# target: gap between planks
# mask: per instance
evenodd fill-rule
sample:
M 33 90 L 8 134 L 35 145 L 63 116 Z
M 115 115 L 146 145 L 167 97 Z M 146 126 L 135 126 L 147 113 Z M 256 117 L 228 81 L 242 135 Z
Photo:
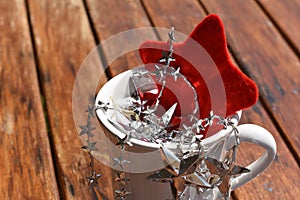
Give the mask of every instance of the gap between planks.
M 287 34 L 275 19 L 272 15 L 259 0 L 254 0 L 256 3 L 261 9 L 265 14 L 269 20 L 273 23 L 276 29 L 277 29 L 281 36 L 287 43 L 290 47 L 293 52 L 299 57 L 300 57 L 300 52 L 297 47 L 295 43 L 291 40 Z
M 98 46 L 95 48 L 98 48 L 98 53 L 103 66 L 103 69 L 105 72 L 107 79 L 110 80 L 113 76 L 110 70 L 109 69 L 105 69 L 106 66 L 108 66 L 107 60 L 105 56 L 105 53 L 103 49 L 100 44 L 101 39 L 100 36 L 97 35 L 97 32 L 92 18 L 90 13 L 89 12 L 88 6 L 86 0 L 82 0 L 83 2 L 84 9 L 86 13 L 90 27 L 90 28 L 92 32 L 93 38 L 94 36 L 95 44 Z
M 43 115 L 45 120 L 47 131 L 47 133 L 50 145 L 50 150 L 55 174 L 56 182 L 58 186 L 59 193 L 60 199 L 64 199 L 63 196 L 64 196 L 62 188 L 61 181 L 59 181 L 59 169 L 56 164 L 57 162 L 58 164 L 57 156 L 57 152 L 55 151 L 53 139 L 49 133 L 51 133 L 51 128 L 48 116 L 48 112 L 46 104 L 46 100 L 44 91 L 43 87 L 41 83 L 41 76 L 38 65 L 38 57 L 34 37 L 31 19 L 30 14 L 30 10 L 28 0 L 24 0 L 26 11 L 27 19 L 30 33 L 30 37 L 33 51 L 33 56 L 36 70 L 38 79 L 39 88 L 42 106 L 43 111 Z

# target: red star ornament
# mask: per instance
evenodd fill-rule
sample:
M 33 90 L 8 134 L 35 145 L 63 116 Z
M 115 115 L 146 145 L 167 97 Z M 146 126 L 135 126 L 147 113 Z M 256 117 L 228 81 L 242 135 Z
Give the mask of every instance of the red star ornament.
M 174 43 L 172 57 L 176 60 L 169 64 L 176 69 L 180 68 L 180 73 L 184 75 L 193 86 L 197 92 L 199 108 L 199 112 L 196 114 L 199 119 L 203 119 L 209 116 L 210 111 L 219 116 L 227 117 L 239 111 L 255 104 L 258 98 L 258 90 L 256 84 L 235 66 L 231 60 L 229 54 L 227 47 L 224 26 L 219 16 L 212 14 L 202 20 L 195 28 L 186 40 L 181 43 Z M 193 92 L 190 86 L 179 79 L 175 81 L 173 78 L 166 78 L 166 87 L 160 100 L 160 105 L 166 110 L 176 103 L 178 103 L 171 123 L 176 126 L 177 123 L 186 123 L 188 115 L 192 114 L 195 107 Z M 162 65 L 158 62 L 162 57 L 162 51 L 169 52 L 169 43 L 157 41 L 146 41 L 139 48 L 140 57 L 148 70 L 154 70 L 154 65 Z M 140 92 L 140 96 L 142 100 L 147 100 L 147 105 L 153 104 L 161 89 L 161 84 L 153 74 L 153 79 L 157 86 L 157 92 Z M 207 133 L 208 129 L 203 132 L 204 136 L 212 135 L 217 131 L 214 129 Z

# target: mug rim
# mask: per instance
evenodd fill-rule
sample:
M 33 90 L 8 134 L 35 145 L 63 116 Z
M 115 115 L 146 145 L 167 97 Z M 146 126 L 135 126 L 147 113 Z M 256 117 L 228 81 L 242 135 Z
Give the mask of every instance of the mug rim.
M 109 102 L 110 97 L 117 95 L 120 96 L 125 96 L 124 92 L 115 92 L 116 90 L 121 91 L 125 91 L 128 86 L 127 84 L 117 84 L 121 82 L 124 83 L 128 83 L 129 78 L 132 73 L 132 70 L 128 70 L 121 73 L 114 77 L 104 84 L 97 94 L 95 102 L 95 106 L 100 101 L 105 102 Z M 104 112 L 99 108 L 96 112 L 98 118 L 103 125 L 113 134 L 118 137 L 122 139 L 126 137 L 126 134 L 121 131 L 111 124 L 107 119 L 107 117 Z M 202 140 L 204 146 L 214 143 L 224 137 L 233 130 L 229 125 L 226 129 L 223 129 L 212 135 L 208 137 Z M 143 147 L 151 148 L 155 149 L 159 149 L 162 145 L 157 143 L 144 141 L 134 138 L 130 138 L 130 142 L 136 145 Z M 232 119 L 236 119 L 233 122 L 235 126 L 238 124 L 242 114 L 242 111 L 239 111 L 232 115 L 231 114 Z M 175 148 L 177 147 L 172 147 L 172 142 L 164 142 L 164 146 L 171 149 Z

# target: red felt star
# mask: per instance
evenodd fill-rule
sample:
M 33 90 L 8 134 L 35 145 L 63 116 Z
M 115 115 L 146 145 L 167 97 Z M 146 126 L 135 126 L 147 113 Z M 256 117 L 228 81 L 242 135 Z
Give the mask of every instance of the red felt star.
M 227 49 L 225 33 L 223 24 L 220 18 L 216 14 L 211 14 L 201 21 L 185 41 L 181 43 L 175 43 L 172 57 L 176 60 L 169 64 L 176 69 L 180 68 L 179 72 L 185 76 L 197 91 L 200 110 L 197 116 L 202 119 L 209 116 L 210 111 L 219 116 L 227 117 L 238 111 L 251 106 L 256 103 L 258 96 L 258 90 L 256 84 L 244 74 L 232 63 Z M 178 104 L 174 116 L 182 120 L 186 115 L 191 114 L 194 108 L 193 95 L 191 88 L 183 82 L 169 78 L 167 80 L 167 90 L 164 90 L 160 103 L 166 110 L 177 102 Z M 148 69 L 154 70 L 154 63 L 158 64 L 162 57 L 162 51 L 169 52 L 169 44 L 165 42 L 153 41 L 146 41 L 140 47 L 139 52 L 142 60 Z M 157 82 L 157 77 L 153 76 L 153 80 L 157 83 L 158 89 L 156 93 L 140 94 L 143 100 L 148 100 L 148 104 L 153 103 L 161 88 L 161 83 Z

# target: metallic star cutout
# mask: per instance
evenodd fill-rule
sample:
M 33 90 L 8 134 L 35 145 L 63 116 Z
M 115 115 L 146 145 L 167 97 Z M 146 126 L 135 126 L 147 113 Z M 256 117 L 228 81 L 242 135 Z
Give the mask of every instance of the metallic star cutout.
M 91 122 L 88 120 L 86 125 L 81 125 L 79 126 L 81 130 L 82 131 L 78 134 L 81 136 L 86 134 L 88 137 L 93 137 L 94 135 L 94 134 L 90 132 L 96 129 L 95 127 L 91 127 Z
M 98 174 L 94 171 L 91 176 L 87 177 L 89 185 L 90 184 L 97 184 L 97 180 L 102 176 L 102 174 Z
M 87 112 L 89 116 L 95 117 L 95 106 L 90 104 L 89 104 L 87 109 L 86 112 Z
M 155 66 L 155 70 L 154 74 L 156 78 L 156 80 L 159 80 L 157 81 L 161 82 L 164 76 L 163 70 L 157 65 L 153 65 Z
M 122 188 L 119 190 L 115 190 L 116 195 L 115 199 L 116 197 L 116 199 L 125 200 L 128 195 L 132 193 L 128 191 L 126 191 L 126 188 Z
M 161 147 L 160 151 L 162 155 L 163 160 L 166 165 L 165 168 L 147 177 L 149 179 L 153 181 L 165 183 L 171 183 L 175 187 L 178 192 L 183 192 L 186 186 L 191 185 L 195 185 L 203 187 L 212 187 L 205 179 L 198 175 L 195 171 L 203 158 L 200 157 L 199 154 L 194 155 L 185 159 L 180 159 L 172 152 L 164 147 Z M 174 192 L 174 196 L 177 196 L 177 191 L 176 194 Z
M 170 108 L 163 114 L 162 119 L 164 126 L 167 127 L 171 120 L 176 108 L 177 104 L 176 102 L 175 104 L 170 107 L 172 108 Z
M 184 159 L 180 159 L 172 152 L 164 147 L 161 148 L 161 153 L 164 161 L 167 166 L 163 169 L 156 172 L 148 177 L 148 179 L 158 182 L 167 183 L 171 183 L 175 187 L 174 192 L 174 197 L 178 198 L 178 194 L 181 194 L 187 186 L 191 186 L 196 188 L 200 191 L 217 187 L 221 193 L 225 198 L 230 198 L 230 183 L 231 177 L 244 173 L 248 173 L 250 171 L 244 167 L 236 166 L 235 161 L 237 146 L 234 146 L 226 155 L 223 161 L 219 161 L 213 158 L 208 157 L 202 158 L 199 154 L 193 155 Z M 172 161 L 170 165 L 170 161 Z
M 239 166 L 235 165 L 237 146 L 236 144 L 229 152 L 227 152 L 223 161 L 219 161 L 215 159 L 211 158 L 207 158 L 205 159 L 207 167 L 209 168 L 211 174 L 208 178 L 208 182 L 214 186 L 218 187 L 220 192 L 224 197 L 226 199 L 230 199 L 230 195 L 231 189 L 230 181 L 232 176 L 241 175 L 239 174 L 251 172 L 250 171 L 250 170 L 246 168 Z
M 213 124 L 214 119 L 218 118 L 216 117 L 218 116 L 214 115 L 213 111 L 210 111 L 209 117 L 205 118 L 206 124 L 203 126 L 205 127 L 214 125 Z
M 87 152 L 95 151 L 98 149 L 94 146 L 98 143 L 96 142 L 92 142 L 92 144 L 89 140 L 85 141 L 87 142 L 87 145 L 82 146 L 81 149 L 88 151 Z
M 88 139 L 87 144 L 88 144 L 88 148 L 90 151 L 94 151 L 92 150 L 96 151 L 98 149 L 94 146 L 98 143 L 96 142 L 90 142 Z
M 174 68 L 170 68 L 172 69 L 171 76 L 173 76 L 173 77 L 176 83 L 177 80 L 179 76 L 180 78 L 182 76 L 180 72 L 178 71 L 180 71 L 180 67 L 179 67 L 175 70 Z
M 125 164 L 129 164 L 131 162 L 127 160 L 124 160 L 123 158 L 123 154 L 118 158 L 114 158 L 112 159 L 116 162 L 113 164 L 113 167 L 119 166 L 123 171 L 124 167 L 123 165 Z
M 172 56 L 172 52 L 170 52 L 162 51 L 162 58 L 158 61 L 161 63 L 166 63 L 164 64 L 168 66 L 171 64 L 169 63 L 175 61 L 175 60 Z
M 205 120 L 199 119 L 192 115 L 191 118 L 191 120 L 193 120 L 196 122 L 191 126 L 195 128 L 196 128 L 196 132 L 199 133 L 201 132 L 199 131 L 204 131 L 205 129 L 205 125 L 203 125 L 203 122 L 205 122 Z
M 220 117 L 219 115 L 218 119 L 219 117 L 219 122 L 217 122 L 218 125 L 222 125 L 224 129 L 227 129 L 228 126 L 233 124 L 231 123 L 233 122 L 229 122 L 231 121 L 226 118 Z
M 124 185 L 131 180 L 125 177 L 125 173 L 123 172 L 120 173 L 116 172 L 115 174 L 116 176 L 114 180 L 121 183 L 123 185 Z

